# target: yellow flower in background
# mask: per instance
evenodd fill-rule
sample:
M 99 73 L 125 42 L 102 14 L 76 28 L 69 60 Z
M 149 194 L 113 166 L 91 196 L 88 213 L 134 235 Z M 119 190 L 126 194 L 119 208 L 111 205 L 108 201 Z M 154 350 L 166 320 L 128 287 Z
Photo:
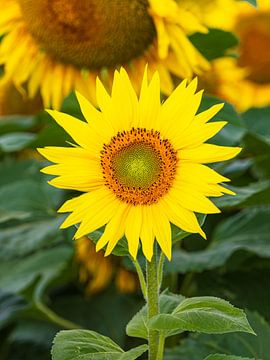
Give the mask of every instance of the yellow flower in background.
M 79 279 L 81 283 L 85 284 L 85 293 L 88 295 L 93 295 L 103 290 L 114 280 L 116 286 L 121 293 L 134 293 L 139 287 L 138 279 L 136 274 L 122 267 L 121 264 L 117 258 L 105 258 L 102 252 L 97 253 L 93 242 L 88 237 L 82 237 L 75 242 L 75 258 L 79 268 Z
M 97 75 L 102 76 L 108 87 L 112 81 L 114 68 L 121 65 L 125 66 L 135 86 L 139 87 L 138 79 L 143 75 L 145 64 L 148 63 L 150 74 L 156 70 L 160 71 L 162 92 L 169 94 L 173 89 L 172 75 L 191 78 L 194 72 L 199 73 L 209 69 L 209 64 L 186 37 L 195 32 L 207 32 L 207 30 L 192 13 L 181 7 L 181 3 L 171 0 L 82 0 L 78 1 L 72 0 L 0 0 L 1 11 L 0 18 L 0 35 L 5 35 L 0 48 L 0 62 L 5 68 L 5 79 L 10 79 L 22 91 L 26 82 L 29 96 L 32 97 L 40 90 L 45 107 L 60 108 L 63 98 L 75 89 L 92 101 L 95 101 L 95 80 Z
M 217 28 L 225 30 L 231 30 L 234 23 L 234 19 L 237 11 L 237 5 L 236 0 L 178 0 L 182 7 L 184 7 L 194 15 L 199 21 L 205 25 L 210 28 Z
M 14 86 L 11 82 L 5 82 L 0 87 L 0 116 L 11 115 L 27 114 L 31 115 L 37 113 L 42 110 L 42 102 L 41 97 L 37 95 L 32 99 L 26 99 Z
M 111 281 L 113 275 L 114 265 L 110 258 L 104 258 L 103 253 L 96 253 L 94 244 L 91 240 L 86 237 L 82 237 L 76 241 L 75 245 L 76 249 L 76 260 L 79 265 L 79 274 L 81 282 L 86 284 L 86 293 L 90 295 L 98 292 L 106 288 Z
M 111 97 L 98 79 L 97 84 L 97 99 L 100 111 L 95 109 L 82 95 L 76 94 L 86 123 L 58 111 L 48 110 L 58 124 L 68 132 L 77 144 L 72 147 L 48 147 L 38 150 L 42 155 L 56 164 L 44 168 L 42 172 L 58 176 L 48 183 L 56 187 L 83 191 L 83 194 L 64 203 L 59 212 L 71 212 L 61 227 L 65 228 L 80 223 L 75 235 L 77 239 L 105 225 L 105 229 L 96 246 L 97 251 L 106 246 L 105 256 L 111 253 L 119 240 L 125 235 L 131 257 L 136 258 L 140 241 L 144 255 L 149 261 L 152 257 L 155 238 L 169 260 L 172 247 L 170 222 L 189 233 L 198 233 L 205 237 L 194 212 L 210 214 L 221 212 L 207 197 L 211 196 L 221 196 L 225 193 L 234 194 L 218 183 L 229 180 L 203 164 L 231 159 L 240 152 L 239 148 L 218 146 L 204 143 L 222 128 L 227 122 L 207 122 L 222 108 L 222 104 L 216 105 L 205 111 L 196 115 L 202 96 L 202 92 L 195 93 L 197 81 L 193 80 L 188 86 L 184 80 L 163 104 L 160 103 L 160 80 L 157 72 L 148 84 L 146 71 L 142 82 L 139 100 L 123 67 L 119 72 L 115 72 Z
M 237 11 L 233 19 L 233 24 L 230 29 L 239 37 L 239 44 L 238 48 L 239 58 L 234 58 L 218 59 L 211 63 L 212 67 L 210 71 L 202 75 L 201 79 L 202 85 L 207 91 L 227 100 L 236 106 L 239 111 L 244 111 L 251 107 L 260 107 L 270 105 L 270 7 L 270 2 L 267 0 L 258 0 L 258 8 L 253 7 L 243 1 L 236 2 L 237 6 Z

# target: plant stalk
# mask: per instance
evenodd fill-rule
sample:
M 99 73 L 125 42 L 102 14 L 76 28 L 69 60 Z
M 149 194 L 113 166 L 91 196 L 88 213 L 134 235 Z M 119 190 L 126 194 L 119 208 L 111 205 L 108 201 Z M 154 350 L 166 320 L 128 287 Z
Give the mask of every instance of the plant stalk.
M 164 334 L 161 333 L 159 337 L 158 353 L 157 356 L 156 360 L 163 360 L 164 347 L 165 343 L 165 338 Z
M 153 257 L 151 262 L 147 261 L 146 265 L 147 287 L 147 300 L 148 316 L 148 320 L 159 313 L 159 288 L 157 270 L 157 261 L 156 248 L 154 251 Z M 158 347 L 159 335 L 158 331 L 149 329 L 148 336 L 149 353 L 148 358 L 150 360 L 156 360 L 157 358 Z

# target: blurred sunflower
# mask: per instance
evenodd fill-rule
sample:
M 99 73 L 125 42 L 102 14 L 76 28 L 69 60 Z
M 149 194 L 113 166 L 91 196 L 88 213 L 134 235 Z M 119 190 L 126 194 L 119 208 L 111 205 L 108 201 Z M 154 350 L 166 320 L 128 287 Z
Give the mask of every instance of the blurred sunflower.
M 174 0 L 83 0 L 79 2 L 75 0 L 0 0 L 1 9 L 0 20 L 0 35 L 5 35 L 0 48 L 0 64 L 5 65 L 5 79 L 11 79 L 19 89 L 27 82 L 29 96 L 33 97 L 39 89 L 46 107 L 60 108 L 63 98 L 75 89 L 94 102 L 95 96 L 95 81 L 97 74 L 107 81 L 107 87 L 111 84 L 114 68 L 124 64 L 135 86 L 139 87 L 138 78 L 141 78 L 146 63 L 149 63 L 149 72 L 160 71 L 162 91 L 168 95 L 173 89 L 172 74 L 182 77 L 191 78 L 193 74 L 209 69 L 209 64 L 188 39 L 188 35 L 197 32 L 207 32 L 207 28 L 201 24 L 195 16 Z
M 211 63 L 212 69 L 201 77 L 203 87 L 210 92 L 233 103 L 240 111 L 244 111 L 251 107 L 258 107 L 270 105 L 270 5 L 269 0 L 259 0 L 257 9 L 244 2 L 237 2 L 237 11 L 233 21 L 231 31 L 235 32 L 239 38 L 239 45 L 238 49 L 239 57 L 235 58 L 218 59 Z
M 170 222 L 188 232 L 205 235 L 198 222 L 194 212 L 209 213 L 219 213 L 219 209 L 207 198 L 211 196 L 221 196 L 225 193 L 234 194 L 218 183 L 229 180 L 203 164 L 231 159 L 239 153 L 239 148 L 225 147 L 204 143 L 222 128 L 227 122 L 207 122 L 222 108 L 222 104 L 216 105 L 205 111 L 196 115 L 202 96 L 202 92 L 195 94 L 197 83 L 195 79 L 187 86 L 184 80 L 163 104 L 160 103 L 160 80 L 157 72 L 148 84 L 146 71 L 142 82 L 139 100 L 123 67 L 119 72 L 115 72 L 111 97 L 106 91 L 101 82 L 97 80 L 97 99 L 100 111 L 95 109 L 82 95 L 76 94 L 87 123 L 57 111 L 48 111 L 54 118 L 73 138 L 78 145 L 69 148 L 59 147 L 48 147 L 38 150 L 42 155 L 56 164 L 44 168 L 42 172 L 58 176 L 50 181 L 51 185 L 61 188 L 78 190 L 85 193 L 64 203 L 58 212 L 72 212 L 60 227 L 64 228 L 81 223 L 75 235 L 77 239 L 105 225 L 105 229 L 96 246 L 98 251 L 107 245 L 105 255 L 110 255 L 119 240 L 125 235 L 131 256 L 136 258 L 140 239 L 143 253 L 150 262 L 152 257 L 155 237 L 166 257 L 170 260 L 172 244 Z
M 85 236 L 76 241 L 76 261 L 79 267 L 79 271 L 80 281 L 86 285 L 85 290 L 87 295 L 91 295 L 99 292 L 105 289 L 110 283 L 114 276 L 115 283 L 120 292 L 125 293 L 133 293 L 139 288 L 138 280 L 136 274 L 129 271 L 122 267 L 119 263 L 110 258 L 105 258 L 102 252 L 97 253 L 95 250 L 95 246 L 91 240 Z
M 234 18 L 236 14 L 237 9 L 236 0 L 181 0 L 181 6 L 185 7 L 189 11 L 202 23 L 211 28 L 219 28 L 225 30 L 230 30 L 234 22 Z
M 41 111 L 42 107 L 42 101 L 39 95 L 37 95 L 32 99 L 27 99 L 14 87 L 13 83 L 9 81 L 1 84 L 0 89 L 0 116 L 7 115 L 17 115 L 22 114 L 26 115 L 27 114 L 31 115 Z

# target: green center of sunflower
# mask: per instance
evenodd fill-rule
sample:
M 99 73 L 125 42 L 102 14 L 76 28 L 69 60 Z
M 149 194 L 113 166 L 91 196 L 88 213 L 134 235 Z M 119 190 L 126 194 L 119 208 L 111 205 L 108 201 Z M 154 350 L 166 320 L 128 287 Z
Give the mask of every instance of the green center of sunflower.
M 123 64 L 140 56 L 153 42 L 156 35 L 154 23 L 148 12 L 148 0 L 29 0 L 19 0 L 23 18 L 32 35 L 43 50 L 60 61 L 80 67 L 85 67 L 94 70 Z
M 236 29 L 240 39 L 240 56 L 238 61 L 240 66 L 243 66 L 248 68 L 250 72 L 249 77 L 250 80 L 261 84 L 270 82 L 270 14 L 262 12 L 240 18 Z
M 120 132 L 111 139 L 110 143 L 104 145 L 101 154 L 101 163 L 105 183 L 115 194 L 119 199 L 129 204 L 138 205 L 148 205 L 156 202 L 168 192 L 172 184 L 175 177 L 177 162 L 177 154 L 170 143 L 168 139 L 162 139 L 159 132 L 142 128 L 133 128 L 129 131 Z
M 156 181 L 158 176 L 160 172 L 160 161 L 157 154 L 150 145 L 143 144 L 134 144 L 127 147 L 115 155 L 113 159 L 112 164 L 116 176 L 123 185 L 128 187 L 141 188 L 145 189 L 152 185 Z

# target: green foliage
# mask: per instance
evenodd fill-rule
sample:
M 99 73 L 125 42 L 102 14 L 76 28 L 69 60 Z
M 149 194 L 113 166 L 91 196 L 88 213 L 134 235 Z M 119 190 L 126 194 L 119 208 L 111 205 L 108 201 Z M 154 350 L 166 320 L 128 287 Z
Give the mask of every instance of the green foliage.
M 217 354 L 213 354 L 215 355 L 210 355 L 205 358 L 204 360 L 256 360 L 253 358 L 245 358 L 237 356 L 231 355 Z
M 239 43 L 236 37 L 233 33 L 225 31 L 218 29 L 209 29 L 209 31 L 207 34 L 197 33 L 190 36 L 191 41 L 201 52 L 208 60 L 212 60 L 226 55 L 229 49 L 236 46 Z
M 180 345 L 166 351 L 164 358 L 164 360 L 203 360 L 210 354 L 217 354 L 217 352 L 233 356 L 231 355 L 260 360 L 265 360 L 269 358 L 270 348 L 269 337 L 270 339 L 270 326 L 261 316 L 256 313 L 248 313 L 248 319 L 257 336 L 245 333 L 235 333 L 220 335 L 195 334 L 182 341 Z
M 231 304 L 224 300 L 212 297 L 195 297 L 193 298 L 183 300 L 170 314 L 161 314 L 154 317 L 150 320 L 149 327 L 161 331 L 173 330 L 186 331 L 196 331 L 206 333 L 223 333 L 241 331 L 253 333 L 253 331 L 248 323 L 245 315 L 243 311 L 232 306 Z
M 85 359 L 100 360 L 104 359 L 111 360 L 135 360 L 147 350 L 147 345 L 143 345 L 126 352 L 125 352 L 115 343 L 109 338 L 92 331 L 86 330 L 72 330 L 68 331 L 62 331 L 55 336 L 52 352 L 52 360 L 74 360 Z

